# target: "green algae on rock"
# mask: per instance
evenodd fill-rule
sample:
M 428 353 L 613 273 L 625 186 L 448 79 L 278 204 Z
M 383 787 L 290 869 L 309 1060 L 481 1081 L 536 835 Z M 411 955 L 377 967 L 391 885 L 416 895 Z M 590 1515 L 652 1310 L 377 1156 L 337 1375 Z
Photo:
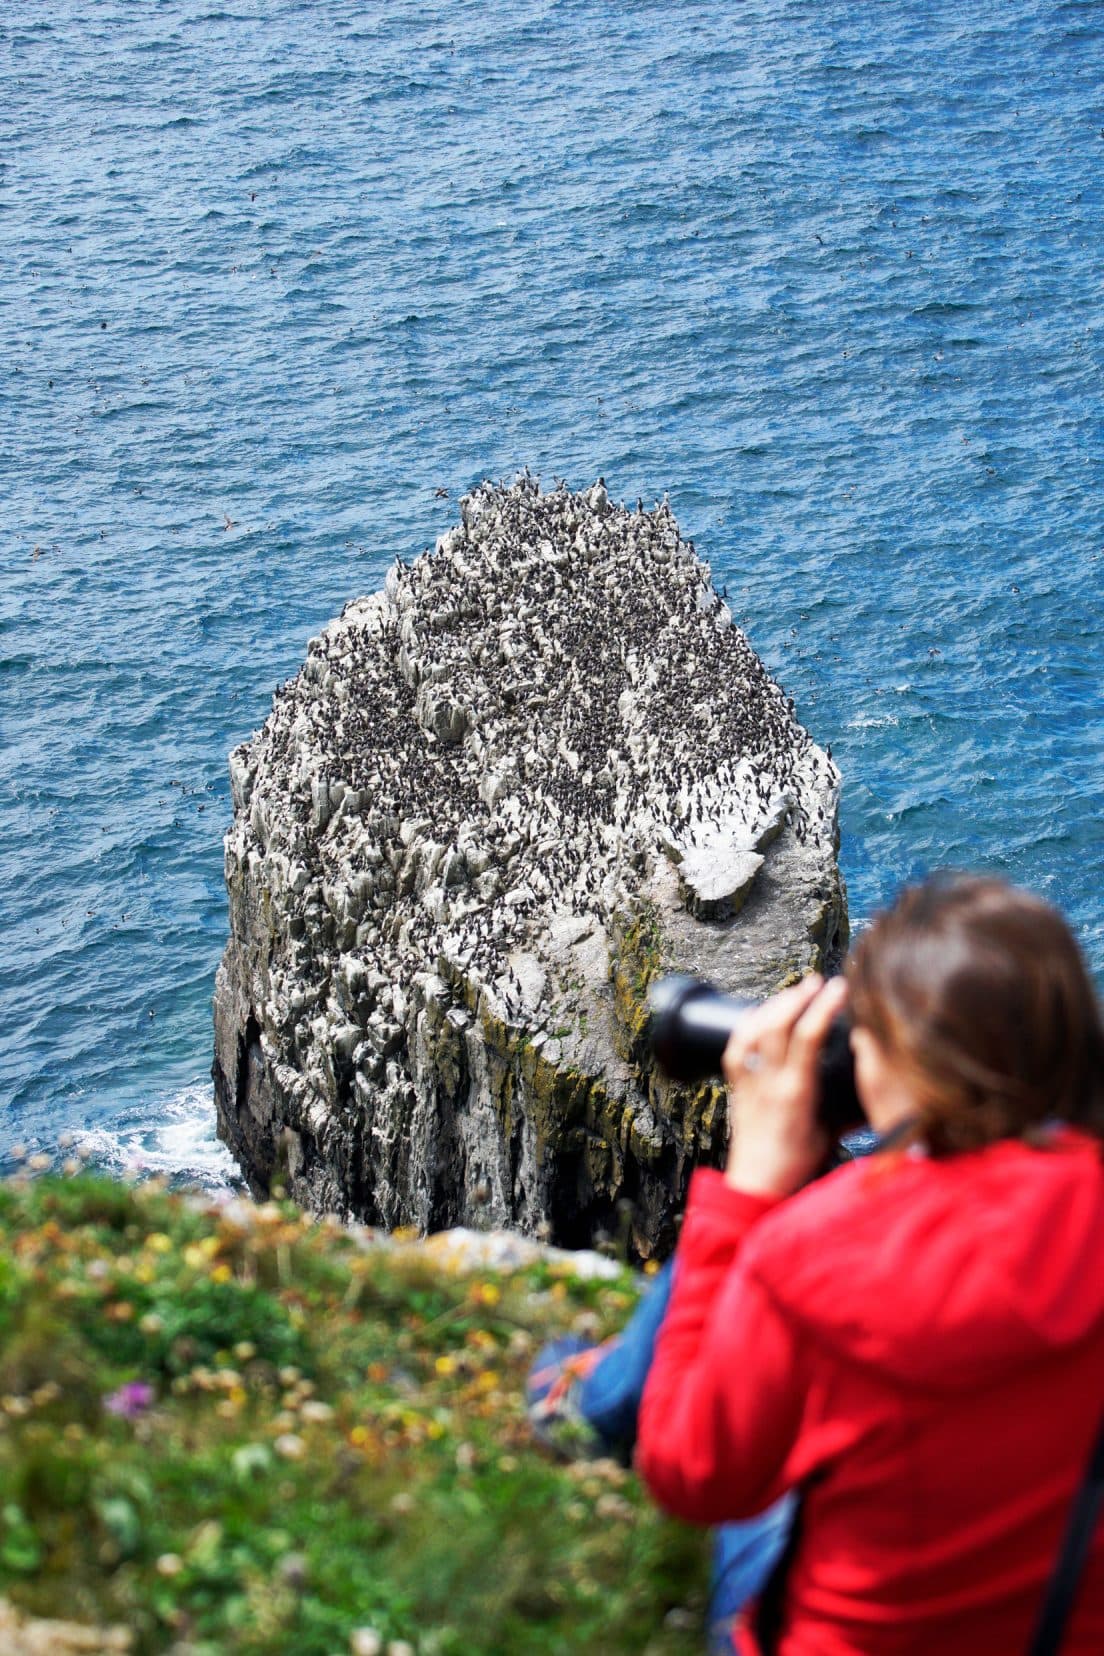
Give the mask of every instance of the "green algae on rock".
M 692 1166 L 721 1152 L 726 1122 L 719 1088 L 675 1089 L 654 1071 L 643 1037 L 645 988 L 658 971 L 692 970 L 749 997 L 837 959 L 846 941 L 846 901 L 836 860 L 838 775 L 737 627 L 665 503 L 650 512 L 613 506 L 601 482 L 585 493 L 543 492 L 528 474 L 509 486 L 483 485 L 462 501 L 461 522 L 415 563 L 394 565 L 382 592 L 354 602 L 312 642 L 301 673 L 278 692 L 266 726 L 230 757 L 235 817 L 225 843 L 231 934 L 215 986 L 215 1076 L 219 1129 L 258 1194 L 278 1175 L 301 1203 L 387 1225 L 507 1224 L 575 1246 L 617 1234 L 644 1257 L 667 1251 Z

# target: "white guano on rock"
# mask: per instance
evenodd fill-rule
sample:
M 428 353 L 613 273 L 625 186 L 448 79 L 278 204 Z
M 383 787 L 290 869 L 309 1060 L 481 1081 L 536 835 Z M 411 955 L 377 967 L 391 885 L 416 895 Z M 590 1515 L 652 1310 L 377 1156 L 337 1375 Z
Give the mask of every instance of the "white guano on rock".
M 665 502 L 648 512 L 613 506 L 601 481 L 584 493 L 542 490 L 528 473 L 509 486 L 484 484 L 462 500 L 460 521 L 429 554 L 390 569 L 383 591 L 355 601 L 311 643 L 301 673 L 278 691 L 265 728 L 230 756 L 234 818 L 224 846 L 231 934 L 215 986 L 215 1075 L 219 1128 L 258 1193 L 279 1179 L 305 1204 L 387 1226 L 508 1225 L 576 1247 L 610 1236 L 646 1256 L 667 1250 L 692 1165 L 722 1152 L 725 1128 L 720 1088 L 674 1089 L 653 1071 L 645 1045 L 643 1003 L 648 980 L 663 969 L 696 971 L 743 995 L 759 996 L 813 967 L 831 966 L 846 942 L 846 904 L 836 861 L 838 775 L 737 627 Z

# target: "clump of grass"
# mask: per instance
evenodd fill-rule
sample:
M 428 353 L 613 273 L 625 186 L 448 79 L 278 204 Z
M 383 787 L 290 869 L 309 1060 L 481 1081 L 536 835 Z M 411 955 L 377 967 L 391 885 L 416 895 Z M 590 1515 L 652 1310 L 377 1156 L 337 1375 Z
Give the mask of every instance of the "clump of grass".
M 132 1187 L 86 1175 L 0 1186 L 0 1593 L 25 1613 L 130 1627 L 137 1656 L 186 1645 L 192 1656 L 335 1656 L 366 1628 L 428 1656 L 603 1650 L 669 1656 L 701 1647 L 684 1611 L 704 1598 L 703 1537 L 658 1515 L 632 1475 L 611 1462 L 556 1464 L 532 1441 L 522 1401 L 525 1372 L 541 1340 L 580 1321 L 600 1335 L 622 1324 L 637 1294 L 629 1273 L 612 1282 L 584 1282 L 544 1262 L 507 1275 L 462 1275 L 429 1263 L 415 1248 L 368 1243 L 336 1226 L 314 1224 L 287 1203 L 209 1209 L 154 1187 Z

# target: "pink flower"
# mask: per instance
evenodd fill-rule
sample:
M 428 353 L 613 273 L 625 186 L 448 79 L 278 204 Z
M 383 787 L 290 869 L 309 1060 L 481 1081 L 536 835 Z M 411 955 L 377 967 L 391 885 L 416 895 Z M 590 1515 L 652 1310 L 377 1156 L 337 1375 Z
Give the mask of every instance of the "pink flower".
M 146 1381 L 132 1381 L 126 1383 L 104 1398 L 104 1407 L 106 1411 L 119 1417 L 131 1420 L 138 1418 L 150 1407 L 154 1398 L 154 1388 Z

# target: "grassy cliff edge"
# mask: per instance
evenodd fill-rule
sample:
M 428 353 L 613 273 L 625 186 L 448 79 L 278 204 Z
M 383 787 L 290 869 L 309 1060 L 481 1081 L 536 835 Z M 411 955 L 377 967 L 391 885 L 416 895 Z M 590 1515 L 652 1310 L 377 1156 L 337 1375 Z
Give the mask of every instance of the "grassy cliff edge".
M 635 1301 L 640 1281 L 624 1270 L 607 1279 L 580 1276 L 569 1261 L 541 1256 L 513 1269 L 464 1269 L 440 1246 L 312 1219 L 287 1202 L 217 1204 L 82 1174 L 0 1183 L 0 1627 L 12 1651 L 52 1648 L 216 1656 L 229 1652 L 321 1656 L 389 1650 L 393 1656 L 596 1650 L 664 1655 L 699 1649 L 705 1538 L 658 1515 L 633 1475 L 611 1462 L 556 1463 L 533 1442 L 522 1402 L 525 1372 L 540 1342 L 571 1327 L 599 1336 L 621 1325 Z M 34 1644 L 34 1618 L 59 1617 L 98 1630 L 89 1642 Z

